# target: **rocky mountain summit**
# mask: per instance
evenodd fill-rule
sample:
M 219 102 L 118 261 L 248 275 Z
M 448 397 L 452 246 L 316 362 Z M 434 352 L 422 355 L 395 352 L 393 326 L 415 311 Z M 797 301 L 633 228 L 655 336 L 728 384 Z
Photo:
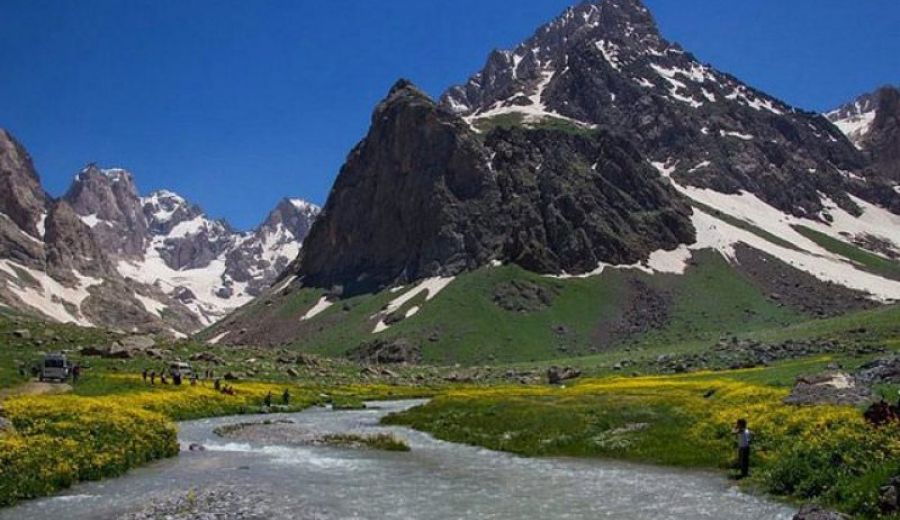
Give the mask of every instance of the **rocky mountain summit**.
M 437 105 L 408 81 L 399 81 L 375 111 L 369 135 L 352 151 L 336 182 L 322 216 L 309 235 L 300 268 L 307 282 L 324 286 L 340 285 L 351 293 L 434 276 L 448 276 L 492 262 L 514 262 L 538 272 L 589 272 L 601 262 L 620 264 L 639 262 L 656 249 L 673 249 L 681 243 L 693 241 L 689 206 L 666 184 L 627 141 L 602 132 L 590 135 L 508 129 L 497 131 L 483 139 L 461 119 Z
M 319 208 L 299 199 L 282 200 L 262 225 L 250 232 L 237 232 L 225 221 L 209 219 L 201 209 L 173 192 L 159 191 L 142 198 L 130 172 L 118 168 L 104 169 L 92 163 L 79 172 L 65 195 L 56 201 L 44 193 L 27 151 L 5 131 L 0 131 L 0 261 L 4 286 L 0 290 L 0 300 L 4 305 L 58 320 L 130 330 L 188 333 L 198 330 L 261 293 L 298 254 L 301 244 Z

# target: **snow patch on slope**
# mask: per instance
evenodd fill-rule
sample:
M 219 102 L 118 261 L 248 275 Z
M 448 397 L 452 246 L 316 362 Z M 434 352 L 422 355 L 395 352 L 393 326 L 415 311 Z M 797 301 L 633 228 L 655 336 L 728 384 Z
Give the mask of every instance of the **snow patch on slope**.
M 7 280 L 7 288 L 27 306 L 52 319 L 62 323 L 73 323 L 84 326 L 92 326 L 91 322 L 81 314 L 81 304 L 90 296 L 89 287 L 102 284 L 103 280 L 86 276 L 76 271 L 72 271 L 78 282 L 75 287 L 67 287 L 52 278 L 44 272 L 35 270 L 19 264 L 10 260 L 0 260 L 0 270 L 11 275 L 15 280 Z M 17 269 L 25 273 L 37 283 L 38 287 L 30 286 L 30 281 L 20 280 L 18 276 Z
M 425 298 L 426 302 L 432 300 L 436 295 L 453 281 L 456 277 L 434 277 L 423 280 L 416 286 L 389 302 L 385 308 L 371 317 L 373 319 L 380 316 L 380 318 L 372 333 L 378 333 L 388 329 L 389 327 L 384 320 L 390 315 L 398 310 L 406 303 L 422 293 L 426 293 Z M 407 312 L 407 317 L 411 316 L 419 311 L 419 307 L 414 307 L 415 311 L 411 309 Z

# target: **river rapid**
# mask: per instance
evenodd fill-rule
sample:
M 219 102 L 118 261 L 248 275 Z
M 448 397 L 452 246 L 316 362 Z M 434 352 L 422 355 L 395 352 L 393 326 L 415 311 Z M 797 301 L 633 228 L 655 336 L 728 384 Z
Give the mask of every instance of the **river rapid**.
M 181 456 L 135 470 L 120 478 L 80 484 L 59 495 L 0 510 L 0 520 L 166 518 L 159 513 L 147 513 L 148 508 L 186 494 L 202 493 L 208 489 L 222 489 L 244 501 L 235 518 L 284 519 L 500 519 L 554 518 L 559 519 L 685 520 L 739 518 L 746 520 L 791 519 L 793 510 L 783 505 L 743 493 L 719 474 L 587 459 L 528 458 L 435 440 L 430 435 L 404 428 L 379 426 L 379 421 L 385 414 L 417 405 L 422 401 L 372 402 L 366 410 L 342 411 L 316 408 L 298 413 L 215 418 L 180 423 Z M 391 432 L 408 441 L 411 452 L 387 452 L 315 446 L 286 446 L 267 441 L 264 434 L 255 436 L 252 441 L 229 441 L 212 432 L 218 426 L 266 419 L 287 419 L 315 434 Z M 191 442 L 205 445 L 206 451 L 186 451 Z

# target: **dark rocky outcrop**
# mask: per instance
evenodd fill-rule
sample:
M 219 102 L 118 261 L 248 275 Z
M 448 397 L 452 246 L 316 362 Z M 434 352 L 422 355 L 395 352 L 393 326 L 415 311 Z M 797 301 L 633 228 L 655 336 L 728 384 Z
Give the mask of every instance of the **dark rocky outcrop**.
M 581 370 L 571 367 L 562 367 L 552 366 L 547 371 L 547 379 L 549 384 L 554 385 L 558 385 L 568 380 L 575 379 L 581 376 Z
M 401 338 L 393 340 L 378 339 L 364 343 L 346 353 L 349 359 L 362 363 L 373 364 L 417 364 L 421 362 L 421 347 Z
M 493 290 L 493 302 L 500 307 L 508 311 L 526 313 L 539 311 L 551 306 L 559 291 L 556 287 L 539 284 L 525 280 L 511 280 L 496 285 Z
M 556 130 L 499 129 L 482 139 L 462 119 L 436 105 L 408 82 L 401 80 L 375 110 L 369 135 L 349 154 L 321 215 L 312 228 L 298 269 L 308 285 L 343 288 L 345 295 L 431 276 L 450 276 L 495 260 L 516 263 L 532 271 L 582 273 L 595 269 L 600 262 L 632 263 L 644 260 L 652 251 L 694 241 L 689 206 L 647 166 L 637 151 L 626 141 L 605 133 L 579 135 Z
M 896 384 L 900 383 L 900 355 L 894 355 L 885 357 L 871 361 L 861 366 L 856 376 L 857 379 L 869 385 L 878 384 Z

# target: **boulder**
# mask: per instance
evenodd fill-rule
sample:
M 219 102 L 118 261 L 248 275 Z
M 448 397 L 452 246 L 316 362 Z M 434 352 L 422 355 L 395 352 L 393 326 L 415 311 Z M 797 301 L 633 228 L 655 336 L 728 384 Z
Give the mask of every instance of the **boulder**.
M 236 372 L 228 371 L 230 372 L 226 372 L 223 376 L 223 379 L 231 381 L 235 381 L 243 379 L 246 375 L 240 372 Z
M 15 429 L 11 421 L 4 417 L 0 416 L 0 435 L 7 433 L 14 433 Z
M 108 347 L 88 346 L 80 349 L 80 353 L 82 356 L 103 357 L 108 351 Z
M 151 336 L 141 335 L 135 335 L 122 338 L 119 342 L 123 348 L 131 350 L 145 350 L 153 347 L 156 345 L 156 341 Z
M 301 375 L 300 374 L 296 369 L 292 368 L 288 368 L 286 371 L 287 374 L 292 377 L 298 377 Z
M 850 517 L 836 512 L 830 511 L 816 505 L 809 504 L 803 506 L 798 513 L 794 515 L 793 520 L 850 520 Z
M 18 329 L 13 331 L 13 335 L 18 338 L 25 339 L 31 339 L 32 335 L 30 330 L 28 329 Z
M 366 342 L 347 352 L 347 357 L 358 362 L 373 364 L 417 364 L 421 362 L 421 346 L 413 344 L 402 338 L 391 340 L 378 339 Z
M 872 400 L 872 392 L 868 387 L 860 383 L 848 373 L 841 371 L 829 371 L 813 376 L 802 376 L 797 378 L 796 383 L 789 396 L 784 399 L 784 403 L 795 405 L 816 405 L 820 404 L 853 405 L 863 404 Z
M 220 365 L 224 364 L 224 360 L 220 357 L 213 353 L 208 351 L 202 351 L 194 354 L 190 356 L 190 361 L 199 361 L 213 364 Z
M 900 355 L 896 355 L 878 359 L 863 365 L 857 374 L 857 379 L 869 385 L 883 383 L 900 383 Z
M 547 372 L 547 377 L 549 384 L 556 385 L 560 384 L 564 381 L 574 379 L 581 376 L 582 372 L 576 368 L 568 367 L 561 368 L 556 366 L 551 366 Z
M 900 474 L 891 478 L 886 485 L 879 488 L 879 506 L 882 513 L 886 516 L 900 513 Z

